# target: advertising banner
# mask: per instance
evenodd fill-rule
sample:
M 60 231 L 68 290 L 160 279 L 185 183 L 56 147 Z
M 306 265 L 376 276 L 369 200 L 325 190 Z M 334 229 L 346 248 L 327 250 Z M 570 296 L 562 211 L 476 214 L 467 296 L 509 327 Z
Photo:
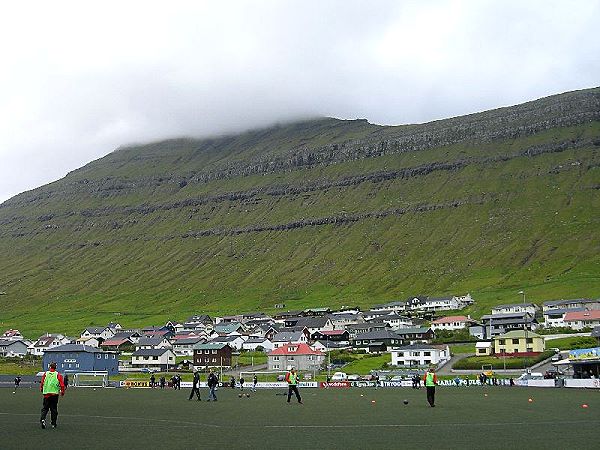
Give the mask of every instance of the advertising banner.
M 150 384 L 148 380 L 125 380 L 120 382 L 120 386 L 122 387 L 129 388 L 150 388 Z
M 564 386 L 568 388 L 587 388 L 600 389 L 600 380 L 596 379 L 564 379 Z
M 595 348 L 579 349 L 570 350 L 568 358 L 570 360 L 579 360 L 596 359 L 600 358 L 600 346 Z
M 384 387 L 412 387 L 412 381 L 410 380 L 403 380 L 401 381 L 384 381 L 380 384 Z
M 319 382 L 319 387 L 322 388 L 349 388 L 351 385 L 351 383 L 346 381 L 338 381 L 334 382 Z

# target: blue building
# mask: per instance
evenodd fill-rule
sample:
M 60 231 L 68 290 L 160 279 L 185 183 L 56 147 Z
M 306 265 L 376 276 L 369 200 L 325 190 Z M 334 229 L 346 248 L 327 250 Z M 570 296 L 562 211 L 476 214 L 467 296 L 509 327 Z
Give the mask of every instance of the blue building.
M 106 351 L 94 347 L 76 344 L 67 344 L 46 350 L 43 356 L 43 370 L 48 370 L 50 363 L 54 361 L 57 363 L 57 370 L 62 373 L 70 373 L 100 371 L 107 371 L 109 376 L 118 374 L 118 353 Z

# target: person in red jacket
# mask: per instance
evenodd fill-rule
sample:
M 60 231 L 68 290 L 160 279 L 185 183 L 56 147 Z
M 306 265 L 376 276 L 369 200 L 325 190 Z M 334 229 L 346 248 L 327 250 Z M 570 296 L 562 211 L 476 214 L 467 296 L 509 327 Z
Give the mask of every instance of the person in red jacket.
M 42 429 L 46 429 L 46 417 L 49 409 L 51 413 L 51 424 L 52 428 L 56 428 L 57 424 L 58 411 L 57 408 L 59 396 L 64 395 L 65 389 L 64 379 L 60 373 L 56 371 L 56 362 L 51 362 L 49 370 L 45 372 L 41 379 L 40 388 L 43 395 L 43 406 L 41 412 L 40 424 Z

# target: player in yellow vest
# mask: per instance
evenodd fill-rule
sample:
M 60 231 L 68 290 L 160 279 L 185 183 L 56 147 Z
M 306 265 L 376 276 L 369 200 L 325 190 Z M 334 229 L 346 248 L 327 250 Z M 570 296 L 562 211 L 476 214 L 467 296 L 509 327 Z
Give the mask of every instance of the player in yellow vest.
M 46 417 L 49 409 L 51 413 L 51 422 L 52 428 L 56 428 L 57 424 L 58 411 L 57 408 L 59 395 L 64 395 L 65 387 L 64 381 L 62 375 L 56 371 L 56 362 L 51 362 L 48 371 L 45 372 L 41 379 L 40 388 L 43 394 L 43 406 L 41 412 L 40 424 L 42 429 L 46 429 Z
M 288 393 L 287 402 L 290 403 L 292 392 L 294 392 L 296 397 L 299 404 L 303 404 L 298 389 L 299 376 L 297 373 L 295 368 L 292 368 L 286 375 L 285 379 L 288 384 Z
M 429 368 L 423 378 L 424 384 L 425 382 L 427 396 L 427 400 L 431 407 L 435 407 L 435 387 L 438 382 L 437 376 L 433 368 Z

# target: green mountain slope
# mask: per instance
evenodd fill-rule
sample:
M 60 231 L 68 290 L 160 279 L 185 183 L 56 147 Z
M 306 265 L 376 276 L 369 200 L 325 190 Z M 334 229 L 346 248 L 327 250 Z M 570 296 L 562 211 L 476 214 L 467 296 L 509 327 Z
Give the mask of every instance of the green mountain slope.
M 183 318 L 194 312 L 222 313 L 243 310 L 271 310 L 279 302 L 292 309 L 314 306 L 368 305 L 411 295 L 438 295 L 470 292 L 477 302 L 469 312 L 480 314 L 494 304 L 521 301 L 517 292 L 523 288 L 530 301 L 600 295 L 600 88 L 562 94 L 512 107 L 418 125 L 383 127 L 359 120 L 316 119 L 212 139 L 180 139 L 122 148 L 73 172 L 61 180 L 16 196 L 0 206 L 0 315 L 0 324 L 36 333 L 47 330 L 77 331 L 83 326 L 117 320 L 130 326 Z

